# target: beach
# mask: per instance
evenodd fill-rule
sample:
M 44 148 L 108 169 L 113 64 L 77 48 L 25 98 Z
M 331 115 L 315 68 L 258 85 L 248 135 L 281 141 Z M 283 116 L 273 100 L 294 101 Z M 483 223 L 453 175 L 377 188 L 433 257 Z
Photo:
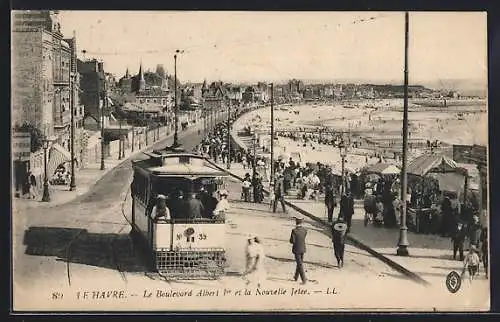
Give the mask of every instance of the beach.
M 319 161 L 329 164 L 339 164 L 341 159 L 339 149 L 328 145 L 310 141 L 305 146 L 302 140 L 295 141 L 282 135 L 283 131 L 294 131 L 318 128 L 339 131 L 346 131 L 352 139 L 372 143 L 362 145 L 360 149 L 349 148 L 346 158 L 346 168 L 356 170 L 368 164 L 379 162 L 379 158 L 371 157 L 377 152 L 402 151 L 402 120 L 403 116 L 401 99 L 359 101 L 354 104 L 346 102 L 335 104 L 319 103 L 279 106 L 274 107 L 274 128 L 278 136 L 274 146 L 275 157 L 300 154 L 302 163 Z M 425 152 L 423 145 L 427 141 L 439 140 L 443 146 L 449 147 L 454 144 L 467 145 L 487 145 L 488 131 L 486 106 L 476 105 L 442 108 L 424 108 L 410 104 L 409 113 L 409 141 L 412 146 L 409 152 L 409 160 Z M 260 145 L 269 147 L 271 118 L 269 107 L 247 113 L 235 122 L 234 128 L 240 130 L 249 125 L 260 137 Z M 385 157 L 384 162 L 398 164 L 397 160 Z

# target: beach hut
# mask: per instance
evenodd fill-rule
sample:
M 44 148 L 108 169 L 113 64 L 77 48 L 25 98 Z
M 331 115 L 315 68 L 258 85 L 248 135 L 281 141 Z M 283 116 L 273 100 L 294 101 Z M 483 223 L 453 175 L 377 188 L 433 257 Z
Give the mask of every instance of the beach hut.
M 435 193 L 439 191 L 443 193 L 453 193 L 457 199 L 451 201 L 454 204 L 458 204 L 460 199 L 465 199 L 468 189 L 468 184 L 469 174 L 467 168 L 459 164 L 452 159 L 444 155 L 434 154 L 424 154 L 413 160 L 408 166 L 408 185 L 412 192 L 412 198 L 408 212 L 409 217 L 408 222 L 417 231 L 435 232 L 440 223 L 432 223 L 441 216 L 434 216 L 435 208 L 430 203 L 434 204 L 437 200 L 432 200 L 431 196 Z

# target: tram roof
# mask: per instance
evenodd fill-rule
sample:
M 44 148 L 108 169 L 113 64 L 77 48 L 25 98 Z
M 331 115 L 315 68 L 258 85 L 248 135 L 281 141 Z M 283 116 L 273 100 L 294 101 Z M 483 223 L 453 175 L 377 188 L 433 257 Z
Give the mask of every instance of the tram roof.
M 150 157 L 144 160 L 133 161 L 134 165 L 153 175 L 164 176 L 191 177 L 223 177 L 229 175 L 224 171 L 219 169 L 212 164 L 203 156 L 198 154 L 185 152 L 177 152 L 165 151 L 154 151 L 151 153 L 143 153 Z

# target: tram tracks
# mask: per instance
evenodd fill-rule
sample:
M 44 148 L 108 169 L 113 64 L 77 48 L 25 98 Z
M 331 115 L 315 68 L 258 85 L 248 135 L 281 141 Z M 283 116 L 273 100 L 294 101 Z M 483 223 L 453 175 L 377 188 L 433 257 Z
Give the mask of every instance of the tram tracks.
M 125 206 L 130 188 L 128 188 L 120 205 L 120 210 L 126 223 L 120 223 L 120 228 L 115 232 L 101 235 L 104 237 L 89 237 L 86 230 L 80 230 L 73 236 L 67 245 L 65 256 L 67 281 L 70 287 L 75 281 L 75 271 L 72 264 L 78 263 L 83 260 L 77 256 L 85 257 L 85 262 L 99 262 L 98 266 L 111 267 L 118 272 L 120 278 L 123 282 L 128 283 L 127 275 L 123 267 L 125 266 L 121 259 L 120 253 L 117 248 L 121 249 L 124 247 L 118 247 L 123 231 L 128 227 L 130 227 L 130 223 L 125 214 Z M 128 240 L 129 246 L 127 250 L 132 254 L 134 253 L 132 241 Z M 106 249 L 107 256 L 103 257 L 101 252 Z M 105 264 L 99 261 L 104 258 Z

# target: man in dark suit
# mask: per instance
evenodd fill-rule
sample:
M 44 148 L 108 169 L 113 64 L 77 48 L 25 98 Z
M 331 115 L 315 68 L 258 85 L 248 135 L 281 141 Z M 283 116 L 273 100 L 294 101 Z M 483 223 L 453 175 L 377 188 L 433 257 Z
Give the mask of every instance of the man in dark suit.
M 342 268 L 344 263 L 344 259 L 345 241 L 347 226 L 342 220 L 338 220 L 335 224 L 332 225 L 332 239 L 335 257 L 339 268 Z
M 303 265 L 303 260 L 306 249 L 305 238 L 306 240 L 307 231 L 303 226 L 302 228 L 303 218 L 296 218 L 296 227 L 292 230 L 290 238 L 290 243 L 292 243 L 292 252 L 294 255 L 296 263 L 296 268 L 294 276 L 294 280 L 297 281 L 300 274 L 302 284 L 306 284 L 307 282 Z
M 275 194 L 273 205 L 273 213 L 276 212 L 276 209 L 278 201 L 281 203 L 284 214 L 286 211 L 284 200 L 284 183 L 283 176 L 280 172 L 275 180 L 274 187 L 274 196 Z
M 347 233 L 350 232 L 352 217 L 354 213 L 354 201 L 350 193 L 348 191 L 347 194 L 344 194 L 341 199 L 340 203 L 340 207 L 339 218 L 343 219 L 344 221 L 347 225 Z
M 326 208 L 327 208 L 328 222 L 331 223 L 333 219 L 334 208 L 336 207 L 336 197 L 335 197 L 333 185 L 331 183 L 326 186 L 325 193 L 325 198 L 324 200 Z

